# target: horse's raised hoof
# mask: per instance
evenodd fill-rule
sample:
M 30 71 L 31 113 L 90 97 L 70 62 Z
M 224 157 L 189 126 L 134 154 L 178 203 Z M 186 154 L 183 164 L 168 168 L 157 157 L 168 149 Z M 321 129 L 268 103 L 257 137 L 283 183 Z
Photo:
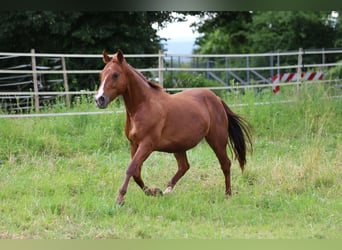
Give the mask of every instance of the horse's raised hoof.
M 117 207 L 122 207 L 123 206 L 125 202 L 123 198 L 118 198 L 120 197 L 117 198 L 115 203 Z
M 115 202 L 115 207 L 119 209 L 120 208 L 124 206 L 125 202 L 123 201 L 119 202 Z
M 144 191 L 146 195 L 151 196 L 162 196 L 163 194 L 163 192 L 158 188 L 147 188 L 149 189 L 145 189 Z
M 229 191 L 228 189 L 225 193 L 227 197 L 231 197 L 232 196 L 232 192 L 230 188 Z

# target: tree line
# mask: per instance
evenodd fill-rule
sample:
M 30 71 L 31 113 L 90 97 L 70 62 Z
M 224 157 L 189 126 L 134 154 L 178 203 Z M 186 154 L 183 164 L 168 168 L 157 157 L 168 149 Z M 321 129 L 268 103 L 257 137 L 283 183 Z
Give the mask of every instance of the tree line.
M 246 53 L 255 52 L 259 53 L 278 50 L 293 50 L 303 46 L 308 49 L 317 48 L 327 48 L 342 47 L 342 30 L 341 15 L 336 11 L 259 11 L 187 12 L 178 12 L 177 16 L 168 11 L 127 12 L 103 11 L 86 12 L 66 11 L 14 11 L 10 12 L 0 12 L 0 51 L 28 51 L 33 47 L 39 52 L 98 53 L 103 49 L 111 50 L 120 48 L 129 53 L 156 53 L 159 49 L 163 49 L 162 44 L 163 38 L 157 35 L 157 27 L 161 28 L 171 22 L 184 21 L 186 15 L 196 15 L 200 20 L 192 25 L 193 29 L 198 31 L 200 35 L 196 41 L 197 48 L 194 52 L 201 53 Z
M 339 12 L 325 11 L 257 11 L 255 12 L 247 11 L 241 12 L 199 12 L 200 22 L 193 24 L 193 26 L 201 35 L 196 41 L 198 48 L 195 52 L 202 53 L 261 53 L 280 50 L 280 51 L 295 50 L 299 48 L 310 49 L 342 47 L 342 27 L 341 16 Z
M 128 54 L 143 54 L 154 53 L 163 48 L 164 37 L 158 37 L 157 30 L 172 22 L 184 21 L 187 15 L 197 15 L 199 21 L 191 25 L 200 35 L 195 41 L 196 47 L 193 53 L 212 53 L 216 54 L 225 53 L 259 53 L 272 51 L 297 50 L 301 47 L 305 49 L 328 48 L 335 48 L 342 47 L 342 29 L 341 16 L 339 12 L 323 11 L 235 11 L 213 12 L 179 12 L 175 15 L 168 11 L 127 12 L 105 11 L 12 11 L 7 12 L 0 12 L 0 50 L 8 52 L 28 52 L 31 48 L 35 48 L 36 52 L 67 53 L 101 53 L 104 48 L 113 53 L 118 47 Z M 67 62 L 68 67 L 74 69 L 82 68 L 91 69 L 103 67 L 102 61 L 85 60 L 81 62 Z M 97 79 L 80 79 L 85 76 L 73 76 L 71 89 L 77 89 L 81 82 L 83 88 L 93 89 Z M 138 60 L 132 63 L 136 67 L 153 67 L 157 62 L 149 60 Z M 5 65 L 0 60 L 0 68 Z

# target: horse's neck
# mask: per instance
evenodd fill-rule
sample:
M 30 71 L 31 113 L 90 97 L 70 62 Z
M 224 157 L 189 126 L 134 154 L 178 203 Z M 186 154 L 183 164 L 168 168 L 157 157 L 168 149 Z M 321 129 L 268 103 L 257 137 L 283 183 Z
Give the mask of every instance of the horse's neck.
M 153 94 L 147 82 L 144 82 L 140 75 L 139 75 L 135 72 L 132 69 L 130 76 L 130 78 L 127 83 L 127 89 L 125 93 L 123 95 L 124 103 L 125 101 L 126 111 L 131 115 L 133 115 L 141 104 L 149 100 Z

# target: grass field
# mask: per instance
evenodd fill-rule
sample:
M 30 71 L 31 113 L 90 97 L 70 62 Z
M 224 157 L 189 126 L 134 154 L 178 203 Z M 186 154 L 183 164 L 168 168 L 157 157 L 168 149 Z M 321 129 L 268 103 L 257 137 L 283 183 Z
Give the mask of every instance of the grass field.
M 248 90 L 245 95 L 229 94 L 224 98 L 234 111 L 244 116 L 253 126 L 254 153 L 248 156 L 246 171 L 242 175 L 237 163 L 233 160 L 232 173 L 233 196 L 227 200 L 224 194 L 224 180 L 217 159 L 204 141 L 188 153 L 191 168 L 170 195 L 157 198 L 145 196 L 135 183 L 131 181 L 126 197 L 126 204 L 122 207 L 115 206 L 114 201 L 123 180 L 130 156 L 128 143 L 123 132 L 124 114 L 10 119 L 0 119 L 0 238 L 87 239 L 134 239 L 138 238 L 167 239 L 223 239 L 232 238 L 247 239 L 251 238 L 304 239 L 319 238 L 342 239 L 342 100 L 329 97 L 340 93 L 340 89 L 303 84 L 299 96 L 293 87 L 283 88 L 278 96 L 268 93 L 258 94 Z M 171 154 L 155 153 L 143 164 L 143 177 L 147 185 L 163 189 L 176 170 L 176 162 Z M 72 110 L 96 110 L 94 103 L 84 101 Z M 253 102 L 290 100 L 294 102 L 265 105 L 253 105 Z M 114 109 L 120 108 L 120 104 L 115 103 L 109 108 Z M 239 103 L 250 104 L 245 106 L 233 106 Z M 62 108 L 53 112 L 66 111 Z

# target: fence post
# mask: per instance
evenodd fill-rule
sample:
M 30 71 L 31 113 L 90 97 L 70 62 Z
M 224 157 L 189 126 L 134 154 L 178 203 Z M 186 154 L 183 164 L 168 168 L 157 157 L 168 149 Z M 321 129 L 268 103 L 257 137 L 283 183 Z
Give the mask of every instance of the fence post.
M 274 65 L 274 62 L 273 51 L 270 57 L 270 67 L 272 67 L 272 69 L 270 69 L 270 79 L 273 79 L 274 73 L 273 69 Z
M 39 112 L 39 103 L 38 86 L 37 74 L 36 65 L 36 59 L 34 53 L 35 55 L 35 49 L 31 49 L 31 55 L 32 73 L 33 80 L 34 94 L 34 99 L 35 111 L 38 112 Z
M 278 77 L 280 74 L 280 67 L 279 69 L 280 65 L 280 57 L 279 50 L 277 50 L 277 68 L 278 66 L 277 71 Z
M 325 60 L 326 62 L 325 57 L 325 48 L 322 48 L 322 63 L 323 65 L 321 70 L 324 72 L 325 68 Z
M 65 92 L 69 92 L 68 80 L 66 70 L 66 66 L 65 59 L 63 56 L 61 59 L 63 74 L 63 79 Z M 70 95 L 68 94 L 66 94 L 66 104 L 69 109 L 70 106 Z
M 302 75 L 303 60 L 302 55 L 303 57 L 303 49 L 301 48 L 299 48 L 298 58 L 297 75 L 297 93 L 298 95 L 300 90 L 300 86 Z
M 252 85 L 250 83 L 250 69 L 249 71 L 250 65 L 249 56 L 247 56 L 246 59 L 246 69 L 247 67 L 246 76 L 246 81 L 248 85 Z
M 159 74 L 158 78 L 159 76 L 159 83 L 163 88 L 163 71 L 164 69 L 163 58 L 164 60 L 163 55 L 163 51 L 161 50 L 159 50 L 159 55 L 158 60 L 159 58 L 158 62 Z
M 229 73 L 227 69 L 225 72 L 226 74 L 226 86 L 229 86 L 230 85 L 229 80 Z M 229 67 L 229 61 L 228 57 L 225 57 L 225 66 L 228 70 Z

